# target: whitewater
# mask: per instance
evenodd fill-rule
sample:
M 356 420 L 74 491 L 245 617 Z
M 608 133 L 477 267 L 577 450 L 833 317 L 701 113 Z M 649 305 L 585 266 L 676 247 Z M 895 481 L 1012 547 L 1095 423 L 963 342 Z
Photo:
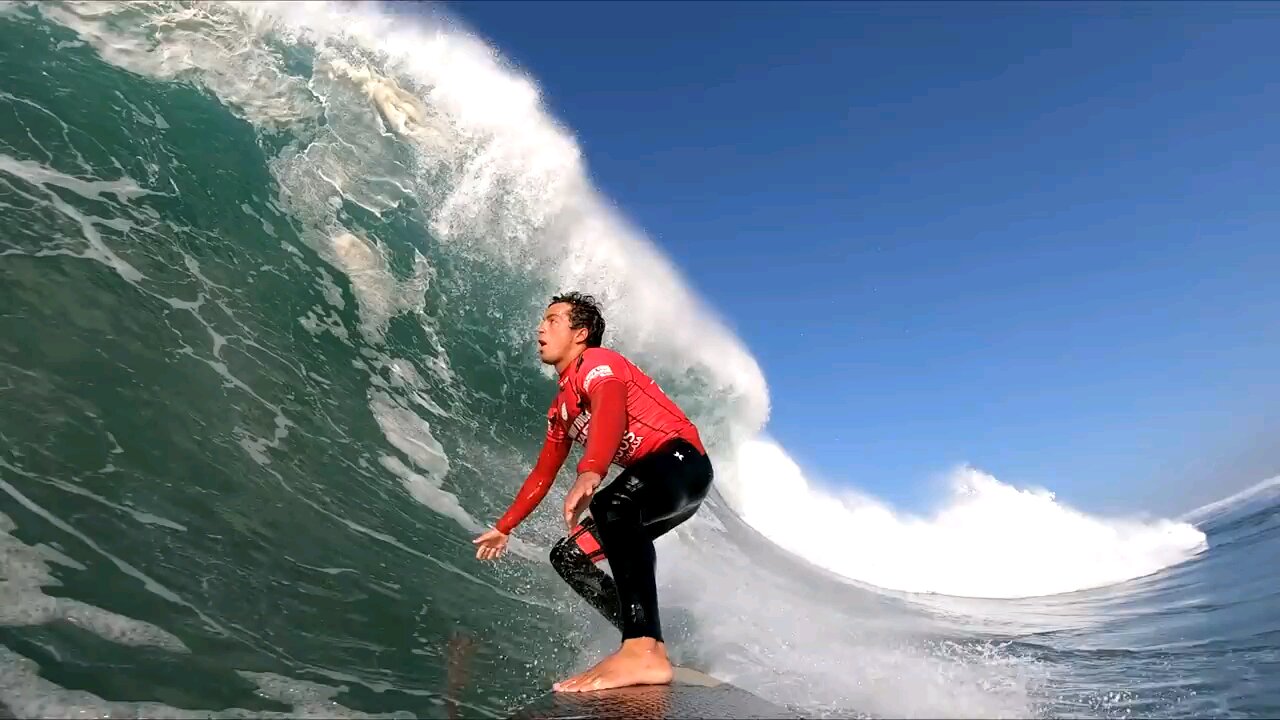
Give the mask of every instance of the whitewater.
M 615 644 L 614 632 L 566 590 L 547 565 L 563 481 L 515 536 L 513 557 L 492 567 L 474 562 L 470 540 L 504 510 L 533 459 L 552 379 L 533 353 L 532 329 L 551 293 L 578 288 L 601 299 L 610 325 L 606 341 L 644 366 L 699 424 L 717 467 L 716 492 L 699 516 L 658 543 L 660 593 L 673 656 L 809 716 L 944 717 L 1264 716 L 1280 711 L 1280 609 L 1273 581 L 1280 549 L 1275 479 L 1180 518 L 1098 517 L 1061 503 L 1049 488 L 1022 487 L 970 466 L 955 467 L 934 512 L 910 515 L 841 482 L 819 482 L 768 435 L 769 385 L 751 353 L 657 247 L 598 192 L 572 132 L 544 105 L 536 82 L 452 19 L 367 4 L 89 2 L 0 4 L 0 709 L 16 716 L 501 716 Z

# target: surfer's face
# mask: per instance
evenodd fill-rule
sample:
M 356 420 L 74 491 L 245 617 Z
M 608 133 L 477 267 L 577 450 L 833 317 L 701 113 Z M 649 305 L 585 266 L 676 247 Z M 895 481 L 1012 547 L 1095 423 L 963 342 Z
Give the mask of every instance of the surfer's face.
M 566 303 L 558 303 L 548 307 L 537 331 L 540 359 L 547 364 L 558 364 L 573 352 L 576 344 L 585 343 L 587 332 L 586 328 L 572 329 L 570 325 L 570 306 Z

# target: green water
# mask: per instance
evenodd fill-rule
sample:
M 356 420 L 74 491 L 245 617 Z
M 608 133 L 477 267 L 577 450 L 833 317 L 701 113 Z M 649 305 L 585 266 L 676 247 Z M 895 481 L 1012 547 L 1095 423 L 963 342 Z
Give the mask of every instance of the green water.
M 348 687 L 331 700 L 370 713 L 400 711 L 426 717 L 446 715 L 448 647 L 453 639 L 458 670 L 485 681 L 461 683 L 456 700 L 475 712 L 498 713 L 566 671 L 577 656 L 573 602 L 543 563 L 507 562 L 495 567 L 476 563 L 469 539 L 506 506 L 537 446 L 548 385 L 520 332 L 530 317 L 495 324 L 494 315 L 530 305 L 531 288 L 439 247 L 412 196 L 379 216 L 348 202 L 334 208 L 333 220 L 377 240 L 386 260 L 369 272 L 393 293 L 410 287 L 407 308 L 371 327 L 351 280 L 315 252 L 267 162 L 279 144 L 190 83 L 154 81 L 107 65 L 72 32 L 28 13 L 0 18 L 0 457 L 0 511 L 12 521 L 12 544 L 52 547 L 77 564 L 49 563 L 55 583 L 39 589 L 11 571 L 4 590 L 31 607 L 42 597 L 67 598 L 154 626 L 132 647 L 85 630 L 86 623 L 15 618 L 0 630 L 3 646 L 37 664 L 41 676 L 61 687 L 83 689 L 105 700 L 153 701 L 178 708 L 292 711 L 289 704 L 266 699 L 240 670 Z M 529 537 L 551 536 L 555 524 L 545 515 Z M 415 490 L 442 508 L 414 501 Z M 450 517 L 449 494 L 461 503 Z

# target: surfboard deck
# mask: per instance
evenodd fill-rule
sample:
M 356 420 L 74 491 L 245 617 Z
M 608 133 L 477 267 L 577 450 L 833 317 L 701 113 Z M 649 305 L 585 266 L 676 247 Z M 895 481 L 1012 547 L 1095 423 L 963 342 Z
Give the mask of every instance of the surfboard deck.
M 760 698 L 742 689 L 695 670 L 676 666 L 671 685 L 631 687 L 580 693 L 565 693 L 549 692 L 523 707 L 510 716 L 512 720 L 591 720 L 643 718 L 657 720 L 680 718 L 728 719 L 733 718 L 800 718 L 797 714 Z

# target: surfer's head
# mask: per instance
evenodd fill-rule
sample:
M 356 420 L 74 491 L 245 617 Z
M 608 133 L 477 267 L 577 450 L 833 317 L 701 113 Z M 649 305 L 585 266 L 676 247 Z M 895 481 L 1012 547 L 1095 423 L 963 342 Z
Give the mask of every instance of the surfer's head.
M 587 348 L 601 346 L 606 323 L 594 298 L 577 292 L 570 292 L 552 297 L 537 330 L 540 358 L 544 363 L 558 365 L 573 358 Z

